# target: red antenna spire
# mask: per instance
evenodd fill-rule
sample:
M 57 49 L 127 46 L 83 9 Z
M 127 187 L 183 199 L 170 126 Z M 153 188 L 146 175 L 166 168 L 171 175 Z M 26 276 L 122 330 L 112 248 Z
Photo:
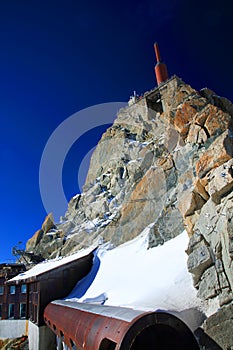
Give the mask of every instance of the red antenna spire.
M 158 45 L 159 44 L 155 43 L 154 46 L 157 62 L 156 66 L 155 67 L 155 71 L 157 83 L 159 85 L 163 82 L 165 82 L 169 78 L 166 64 L 162 63 L 162 62 Z
M 155 44 L 154 42 L 154 47 L 156 56 L 157 62 L 161 62 L 161 57 L 158 45 L 157 41 Z

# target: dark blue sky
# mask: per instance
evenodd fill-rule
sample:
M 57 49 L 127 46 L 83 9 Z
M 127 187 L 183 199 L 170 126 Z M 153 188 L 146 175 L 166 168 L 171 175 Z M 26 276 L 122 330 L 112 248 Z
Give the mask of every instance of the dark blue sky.
M 20 241 L 24 244 L 41 225 L 46 214 L 41 200 L 39 186 L 39 169 L 41 156 L 47 140 L 60 123 L 74 113 L 84 108 L 97 104 L 116 101 L 127 101 L 134 89 L 140 93 L 155 87 L 153 42 L 158 41 L 163 59 L 167 64 L 170 75 L 176 74 L 196 89 L 208 86 L 218 94 L 233 100 L 232 83 L 233 79 L 232 16 L 231 1 L 202 1 L 172 0 L 114 1 L 44 0 L 36 1 L 0 0 L 0 94 L 1 140 L 0 156 L 1 166 L 0 180 L 1 194 L 1 232 L 0 261 L 11 259 L 11 248 Z M 74 147 L 67 157 L 64 168 L 64 189 L 68 198 L 78 192 L 76 177 L 77 168 L 81 159 L 99 139 L 102 129 L 85 136 L 78 147 Z

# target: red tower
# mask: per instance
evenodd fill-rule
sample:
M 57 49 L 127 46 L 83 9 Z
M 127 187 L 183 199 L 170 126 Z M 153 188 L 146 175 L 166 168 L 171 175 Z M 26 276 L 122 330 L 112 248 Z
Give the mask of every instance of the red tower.
M 168 74 L 168 73 L 166 64 L 162 63 L 160 54 L 158 44 L 156 43 L 155 42 L 154 46 L 157 62 L 157 63 L 155 67 L 155 71 L 157 83 L 159 85 L 163 82 L 164 82 L 169 79 Z

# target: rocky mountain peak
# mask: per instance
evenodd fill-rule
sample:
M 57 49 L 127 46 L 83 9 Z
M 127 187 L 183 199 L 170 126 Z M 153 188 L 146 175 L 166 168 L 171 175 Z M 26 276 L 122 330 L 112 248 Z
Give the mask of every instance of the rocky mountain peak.
M 218 96 L 206 87 L 198 92 L 175 75 L 158 87 L 129 102 L 129 106 L 120 110 L 112 126 L 104 133 L 93 154 L 83 191 L 71 199 L 66 213 L 59 223 L 54 224 L 52 217 L 47 218 L 41 229 L 27 242 L 27 249 L 46 258 L 68 255 L 83 247 L 108 241 L 116 246 L 133 238 L 140 234 L 144 228 L 150 226 L 149 249 L 178 235 L 185 229 L 191 238 L 187 249 L 188 259 L 188 269 L 192 273 L 194 284 L 198 290 L 198 295 L 207 302 L 222 306 L 230 303 L 233 298 L 233 261 L 233 192 L 233 104 L 228 100 Z

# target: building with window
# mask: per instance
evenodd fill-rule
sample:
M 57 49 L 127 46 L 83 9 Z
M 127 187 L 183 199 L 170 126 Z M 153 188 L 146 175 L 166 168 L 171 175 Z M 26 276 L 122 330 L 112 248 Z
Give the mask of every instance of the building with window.
M 13 285 L 9 286 L 6 284 L 8 280 L 13 278 L 17 275 L 24 272 L 26 269 L 23 264 L 12 264 L 4 263 L 0 265 L 0 320 L 11 319 L 15 319 L 26 318 L 22 310 L 26 307 L 27 291 L 26 284 L 23 291 L 20 286 Z
M 18 327 L 21 331 L 12 337 L 18 337 L 26 334 L 29 338 L 29 349 L 33 350 L 56 349 L 55 335 L 47 326 L 44 321 L 44 309 L 51 301 L 64 298 L 69 294 L 79 280 L 88 274 L 93 264 L 94 248 L 91 247 L 67 257 L 43 262 L 36 265 L 28 271 L 23 270 L 18 270 L 18 274 L 12 275 L 10 279 L 4 280 L 1 285 L 0 296 L 4 294 L 4 297 L 0 303 L 0 311 L 3 317 L 0 321 L 0 338 L 11 338 L 10 332 Z M 7 304 L 2 301 L 7 299 Z

